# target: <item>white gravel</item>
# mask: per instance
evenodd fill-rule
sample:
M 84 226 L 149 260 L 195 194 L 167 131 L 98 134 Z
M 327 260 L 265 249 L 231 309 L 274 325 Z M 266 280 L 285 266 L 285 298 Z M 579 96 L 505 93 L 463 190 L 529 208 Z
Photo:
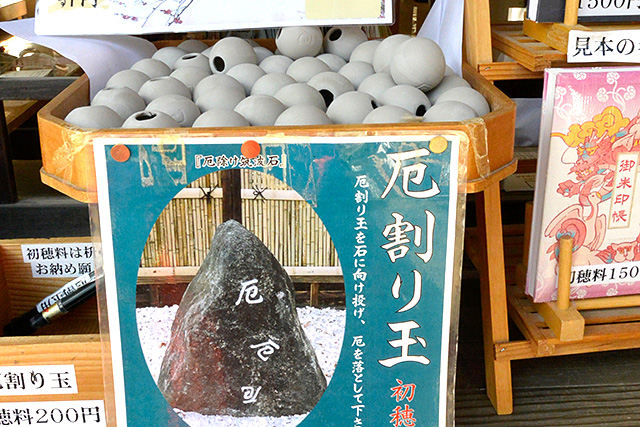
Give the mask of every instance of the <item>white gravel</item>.
M 345 310 L 326 308 L 303 307 L 297 309 L 300 322 L 316 353 L 319 362 L 328 383 L 333 375 L 339 356 L 343 338 L 345 323 Z M 140 308 L 136 310 L 139 335 L 142 349 L 150 372 L 153 378 L 157 382 L 163 357 L 170 339 L 171 326 L 177 310 L 178 306 L 173 306 Z M 207 416 L 192 412 L 176 411 L 187 424 L 192 427 L 219 426 L 250 427 L 286 427 L 298 425 L 307 415 L 300 415 L 288 417 L 249 417 L 237 418 L 229 416 Z

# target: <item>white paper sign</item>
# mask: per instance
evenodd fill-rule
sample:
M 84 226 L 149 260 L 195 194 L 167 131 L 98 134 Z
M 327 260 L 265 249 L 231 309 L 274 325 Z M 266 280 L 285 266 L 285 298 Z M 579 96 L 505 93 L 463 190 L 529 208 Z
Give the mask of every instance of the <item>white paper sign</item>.
M 569 34 L 567 49 L 567 60 L 571 63 L 617 62 L 632 63 L 636 63 L 640 62 L 640 30 L 592 31 L 587 31 L 571 30 Z
M 94 271 L 93 252 L 93 247 L 91 243 L 58 243 L 56 244 L 26 244 L 21 246 L 23 258 L 23 262 L 31 264 L 32 272 L 32 277 L 37 278 L 66 277 L 73 278 Z
M 106 427 L 104 407 L 104 401 L 100 400 L 91 400 L 87 401 L 68 401 L 0 403 L 0 425 L 17 426 L 41 426 L 72 427 L 85 426 Z
M 73 365 L 39 365 L 37 366 L 0 366 L 0 396 L 39 395 L 64 394 L 77 394 L 78 392 L 75 369 Z M 0 418 L 0 425 L 4 425 L 1 420 Z
M 271 0 L 220 1 L 194 0 L 38 0 L 36 13 L 36 33 L 42 35 L 130 34 L 139 34 L 159 32 L 217 31 L 226 30 L 306 25 L 391 24 L 393 20 L 391 0 Z

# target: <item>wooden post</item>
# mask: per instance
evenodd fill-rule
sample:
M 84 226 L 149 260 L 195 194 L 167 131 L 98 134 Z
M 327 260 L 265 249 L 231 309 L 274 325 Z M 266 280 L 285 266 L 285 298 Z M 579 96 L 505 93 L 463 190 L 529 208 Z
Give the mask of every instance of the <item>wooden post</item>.
M 221 171 L 221 181 L 223 193 L 223 197 L 222 216 L 223 222 L 232 219 L 242 223 L 242 211 L 241 188 L 241 169 L 229 169 Z
M 476 194 L 476 217 L 478 224 L 478 245 L 481 255 L 481 267 L 479 265 L 484 343 L 485 367 L 487 394 L 498 414 L 511 414 L 513 410 L 511 371 L 510 360 L 496 360 L 495 344 L 509 342 L 506 288 L 502 224 L 500 196 L 500 183 L 496 182 L 490 185 L 483 191 Z
M 4 104 L 0 99 L 0 204 L 16 203 L 18 199 L 12 160 L 10 142 L 5 116 Z
M 320 284 L 317 282 L 312 282 L 310 285 L 310 297 L 309 302 L 310 306 L 314 307 L 318 307 L 319 303 L 319 290 Z
M 559 249 L 557 282 L 558 289 L 557 301 L 554 302 L 534 304 L 534 307 L 543 318 L 548 326 L 556 335 L 561 341 L 574 341 L 583 339 L 584 335 L 585 320 L 578 311 L 575 304 L 570 301 L 570 285 L 572 258 L 572 252 L 573 238 L 569 236 L 564 236 L 559 239 Z
M 578 12 L 579 0 L 566 0 L 565 9 L 564 20 L 564 24 L 568 26 L 573 26 L 577 25 L 578 21 Z
M 564 236 L 559 239 L 559 253 L 558 264 L 557 287 L 557 300 L 558 308 L 564 310 L 568 309 L 570 305 L 570 284 L 573 247 L 573 238 L 570 236 Z
M 478 71 L 478 65 L 482 63 L 489 63 L 493 61 L 492 53 L 491 30 L 489 0 L 473 0 L 464 2 L 464 46 L 463 50 L 466 62 L 473 66 L 474 71 Z

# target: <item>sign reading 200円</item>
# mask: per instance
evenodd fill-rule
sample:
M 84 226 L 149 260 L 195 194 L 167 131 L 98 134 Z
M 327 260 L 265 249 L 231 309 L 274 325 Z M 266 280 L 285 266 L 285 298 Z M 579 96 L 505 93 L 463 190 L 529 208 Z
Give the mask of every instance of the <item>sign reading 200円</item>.
M 137 276 L 142 252 L 153 224 L 168 203 L 186 184 L 211 173 L 233 168 L 250 169 L 273 175 L 298 192 L 313 208 L 325 226 L 337 250 L 344 279 L 346 320 L 340 355 L 332 377 L 316 406 L 299 422 L 301 426 L 443 425 L 447 423 L 449 351 L 453 283 L 459 280 L 459 266 L 454 260 L 456 245 L 459 137 L 447 134 L 362 137 L 287 137 L 285 144 L 281 138 L 186 138 L 158 144 L 159 140 L 105 138 L 94 141 L 101 228 L 118 425 L 127 423 L 138 426 L 187 425 L 169 406 L 150 374 L 139 344 L 135 308 Z M 253 280 L 250 288 L 238 286 L 238 292 L 262 304 L 260 281 Z M 252 389 L 249 405 L 268 395 L 258 381 L 236 392 L 245 394 Z M 127 161 L 115 161 L 110 154 L 114 145 L 125 144 L 131 153 Z M 279 337 L 273 337 L 268 355 L 259 363 L 267 363 L 286 349 L 279 347 Z M 247 346 L 247 354 L 255 353 L 255 347 Z M 243 295 L 239 293 L 233 297 L 242 302 Z

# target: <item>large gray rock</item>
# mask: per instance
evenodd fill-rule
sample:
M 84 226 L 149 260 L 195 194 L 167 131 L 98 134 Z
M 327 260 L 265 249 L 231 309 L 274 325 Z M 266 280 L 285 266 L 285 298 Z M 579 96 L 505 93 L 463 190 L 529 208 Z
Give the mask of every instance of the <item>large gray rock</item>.
M 315 353 L 301 327 L 295 307 L 294 290 L 290 279 L 280 264 L 259 239 L 236 221 L 228 221 L 218 227 L 207 257 L 185 292 L 172 327 L 171 340 L 162 364 L 158 385 L 170 405 L 185 411 L 193 411 L 209 415 L 258 416 L 280 416 L 307 413 L 313 408 L 326 388 L 326 380 L 318 364 Z

